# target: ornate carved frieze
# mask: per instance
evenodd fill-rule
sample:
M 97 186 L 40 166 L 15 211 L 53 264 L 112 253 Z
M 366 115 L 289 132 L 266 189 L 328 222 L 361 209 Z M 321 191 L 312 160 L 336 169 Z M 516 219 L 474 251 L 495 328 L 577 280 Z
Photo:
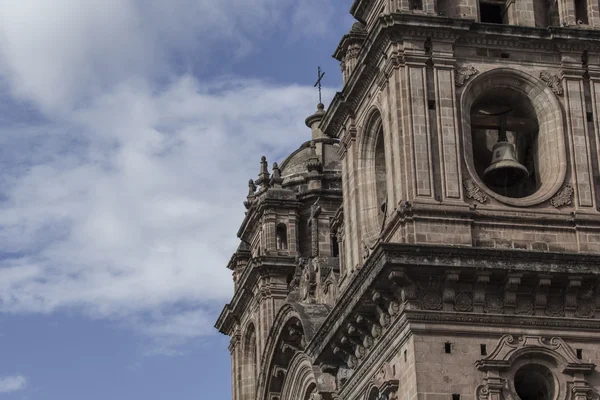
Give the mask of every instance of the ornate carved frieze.
M 562 84 L 562 81 L 559 76 L 548 71 L 541 71 L 539 76 L 542 81 L 557 95 L 563 95 L 564 92 Z
M 479 72 L 474 66 L 470 65 L 466 65 L 464 66 L 458 67 L 456 70 L 455 78 L 455 82 L 456 86 L 460 87 L 464 85 L 466 82 L 468 80 Z
M 556 194 L 550 201 L 551 205 L 556 208 L 560 208 L 566 206 L 571 205 L 574 191 L 573 187 L 570 185 L 566 185 L 558 191 Z
M 482 204 L 487 202 L 488 196 L 477 186 L 475 184 L 470 178 L 463 178 L 463 186 L 465 190 L 466 197 L 474 200 Z

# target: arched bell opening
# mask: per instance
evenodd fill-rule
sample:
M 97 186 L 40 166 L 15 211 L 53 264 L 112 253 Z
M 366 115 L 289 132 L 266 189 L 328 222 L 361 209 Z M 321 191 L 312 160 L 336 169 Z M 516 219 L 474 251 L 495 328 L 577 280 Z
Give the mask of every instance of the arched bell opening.
M 547 85 L 538 78 L 527 73 L 509 68 L 497 68 L 477 75 L 464 86 L 460 102 L 462 129 L 462 142 L 466 168 L 471 179 L 483 192 L 501 202 L 514 206 L 525 207 L 539 204 L 551 198 L 563 185 L 567 170 L 567 146 L 564 135 L 564 120 L 562 107 L 556 96 Z M 507 173 L 503 181 L 492 174 L 486 178 L 486 171 L 493 163 L 506 158 L 513 160 L 511 173 L 518 178 L 520 169 L 525 177 L 522 181 L 511 179 L 511 174 Z M 500 133 L 501 129 L 506 136 L 506 144 L 502 144 L 496 148 L 501 153 L 496 156 L 494 148 L 503 137 Z
M 471 108 L 471 129 L 474 163 L 478 176 L 489 188 L 500 195 L 515 198 L 526 197 L 536 192 L 540 186 L 540 178 L 537 166 L 537 140 L 539 127 L 535 110 L 530 100 L 523 94 L 511 88 L 494 88 L 483 93 L 476 99 Z

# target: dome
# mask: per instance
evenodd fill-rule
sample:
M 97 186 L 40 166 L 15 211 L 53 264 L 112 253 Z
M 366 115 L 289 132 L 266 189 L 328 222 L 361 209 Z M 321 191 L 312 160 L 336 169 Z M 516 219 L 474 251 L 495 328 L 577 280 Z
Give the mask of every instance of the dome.
M 321 139 L 317 139 L 303 143 L 300 147 L 286 158 L 280 165 L 281 173 L 283 180 L 283 186 L 289 186 L 295 183 L 299 184 L 304 183 L 304 179 L 309 173 L 309 164 L 315 156 L 314 150 L 311 147 L 311 142 L 317 145 L 321 144 L 323 154 L 316 156 L 322 165 L 323 174 L 328 175 L 336 175 L 341 173 L 341 165 L 339 159 L 338 151 L 339 145 L 337 139 L 327 138 Z

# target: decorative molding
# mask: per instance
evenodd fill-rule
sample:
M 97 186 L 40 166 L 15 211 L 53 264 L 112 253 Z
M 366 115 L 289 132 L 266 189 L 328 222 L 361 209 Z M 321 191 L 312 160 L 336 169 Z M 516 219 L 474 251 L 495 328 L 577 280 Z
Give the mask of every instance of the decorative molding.
M 470 178 L 463 178 L 463 185 L 465 192 L 466 197 L 477 201 L 482 204 L 488 202 L 488 196 L 477 186 L 475 184 Z
M 557 95 L 563 95 L 564 92 L 561 79 L 558 75 L 550 73 L 549 71 L 541 71 L 539 75 L 540 79 Z
M 550 203 L 553 207 L 558 208 L 565 206 L 571 205 L 574 192 L 573 186 L 569 185 L 565 185 L 554 195 L 550 201 Z
M 475 75 L 479 72 L 474 66 L 470 65 L 467 65 L 457 68 L 455 76 L 455 82 L 456 86 L 461 87 L 465 84 L 465 82 Z
M 547 338 L 547 337 L 532 335 L 525 335 L 516 337 L 512 335 L 503 335 L 499 340 L 494 350 L 486 357 L 475 362 L 476 367 L 482 372 L 507 370 L 517 358 L 525 355 L 529 356 L 537 354 L 550 356 L 562 364 L 564 368 L 564 372 L 592 372 L 595 368 L 595 364 L 589 363 L 585 363 L 581 360 L 577 358 L 576 354 L 563 339 L 556 337 Z

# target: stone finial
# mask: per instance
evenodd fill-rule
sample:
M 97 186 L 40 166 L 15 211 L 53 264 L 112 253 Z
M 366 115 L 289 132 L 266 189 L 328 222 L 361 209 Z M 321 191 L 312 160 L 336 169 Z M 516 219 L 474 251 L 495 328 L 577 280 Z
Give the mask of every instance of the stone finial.
M 283 179 L 281 176 L 281 172 L 276 162 L 274 162 L 272 168 L 273 172 L 272 173 L 270 182 L 270 186 L 275 187 L 281 187 L 282 181 L 283 183 Z
M 320 103 L 317 106 L 317 111 L 310 116 L 306 118 L 305 123 L 307 127 L 311 128 L 312 134 L 312 139 L 326 138 L 327 137 L 320 128 L 320 124 L 325 114 L 324 104 Z
M 265 156 L 262 156 L 261 159 L 260 163 L 261 165 L 259 174 L 259 178 L 255 181 L 255 184 L 260 186 L 264 188 L 268 186 L 270 179 L 270 175 L 268 169 L 268 164 Z
M 254 196 L 255 193 L 257 188 L 253 180 L 251 178 L 248 182 L 249 191 L 248 193 L 248 197 L 250 197 Z
M 248 183 L 248 189 L 249 187 L 247 198 L 247 200 L 243 203 L 247 210 L 250 207 L 254 200 L 257 187 L 252 179 L 250 179 Z

